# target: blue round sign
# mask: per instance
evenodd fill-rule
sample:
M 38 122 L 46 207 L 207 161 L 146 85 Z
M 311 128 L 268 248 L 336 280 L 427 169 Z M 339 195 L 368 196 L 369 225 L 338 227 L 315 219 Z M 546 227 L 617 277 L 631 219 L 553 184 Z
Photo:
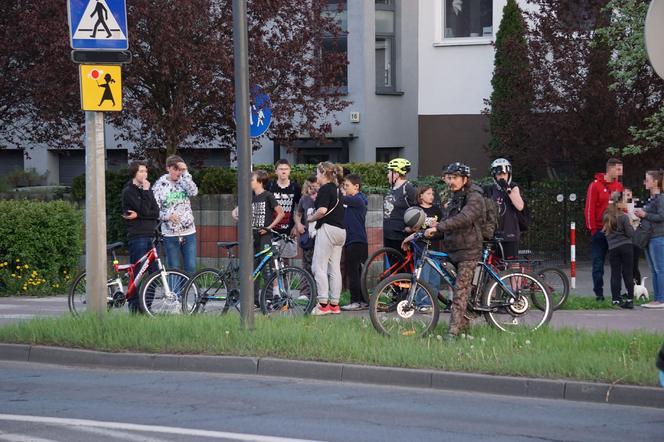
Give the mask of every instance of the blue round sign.
M 250 105 L 250 136 L 254 138 L 262 136 L 268 129 L 271 123 L 272 111 L 270 99 L 266 93 L 263 93 L 261 87 L 255 86 L 252 90 Z

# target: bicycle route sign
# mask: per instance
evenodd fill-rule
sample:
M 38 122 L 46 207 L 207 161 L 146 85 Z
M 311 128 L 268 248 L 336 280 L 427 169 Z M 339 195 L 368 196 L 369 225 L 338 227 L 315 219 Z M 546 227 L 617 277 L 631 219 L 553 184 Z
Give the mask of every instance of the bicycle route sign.
M 73 50 L 128 50 L 127 18 L 126 13 L 126 0 L 68 0 L 68 13 L 70 33 L 70 43 Z

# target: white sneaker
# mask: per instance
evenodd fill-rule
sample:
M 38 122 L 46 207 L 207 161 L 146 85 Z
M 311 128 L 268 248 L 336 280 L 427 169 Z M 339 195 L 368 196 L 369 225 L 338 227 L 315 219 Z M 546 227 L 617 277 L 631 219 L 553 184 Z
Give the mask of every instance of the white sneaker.
M 642 305 L 642 307 L 646 308 L 659 309 L 664 309 L 664 303 L 657 301 L 652 301 L 648 303 Z
M 354 302 L 343 306 L 341 306 L 341 310 L 348 311 L 352 311 L 359 310 L 362 308 L 360 303 L 358 302 Z

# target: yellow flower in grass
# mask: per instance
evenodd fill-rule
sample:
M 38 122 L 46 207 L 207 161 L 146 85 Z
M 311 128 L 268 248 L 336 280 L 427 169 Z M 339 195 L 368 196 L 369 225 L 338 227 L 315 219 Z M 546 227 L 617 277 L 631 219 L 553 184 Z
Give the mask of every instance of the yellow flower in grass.
M 17 275 L 13 273 L 12 272 L 11 277 L 15 278 L 16 276 Z
M 27 265 L 26 263 L 23 267 L 26 269 L 30 268 L 29 267 L 28 263 Z
M 20 263 L 20 259 L 18 258 L 14 261 L 18 263 L 19 261 Z

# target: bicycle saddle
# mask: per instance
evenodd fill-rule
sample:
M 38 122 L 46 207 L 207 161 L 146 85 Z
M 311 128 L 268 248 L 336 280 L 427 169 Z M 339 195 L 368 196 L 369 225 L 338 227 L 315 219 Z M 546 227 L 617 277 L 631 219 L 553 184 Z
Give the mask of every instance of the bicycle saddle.
M 108 243 L 106 247 L 108 252 L 115 250 L 124 246 L 124 243 L 122 242 L 117 242 L 115 243 L 109 244 Z
M 224 248 L 229 249 L 238 245 L 239 245 L 239 242 L 229 242 L 219 241 L 216 246 Z

